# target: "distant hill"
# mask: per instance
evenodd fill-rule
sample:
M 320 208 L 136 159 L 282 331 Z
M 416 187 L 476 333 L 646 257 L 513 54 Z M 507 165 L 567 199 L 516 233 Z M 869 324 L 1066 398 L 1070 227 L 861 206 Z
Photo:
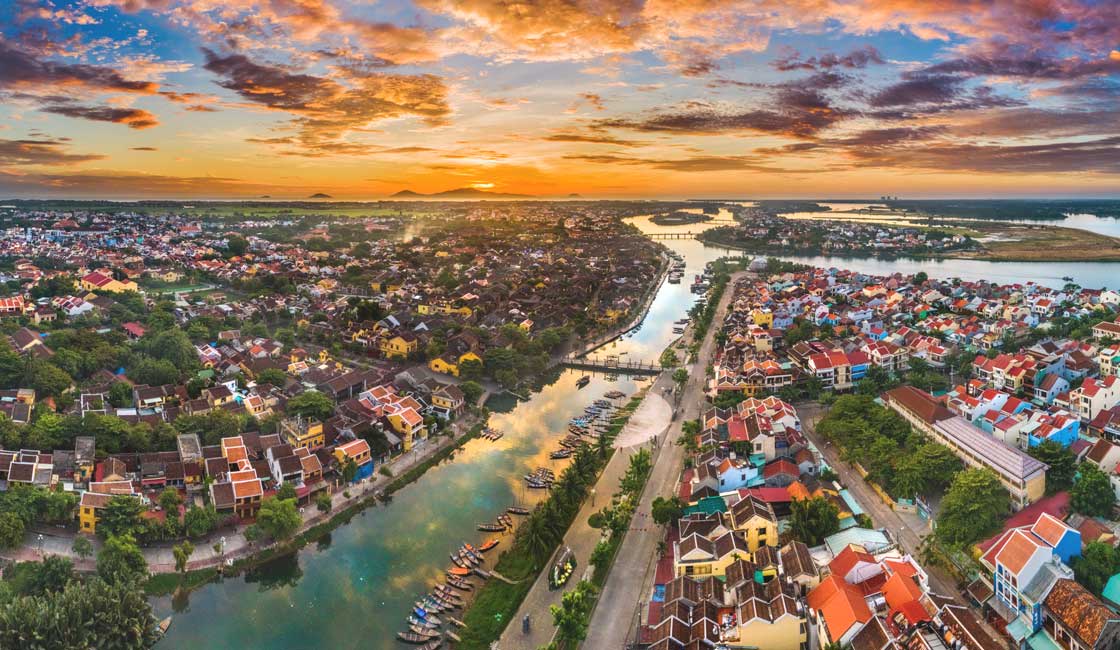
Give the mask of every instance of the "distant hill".
M 313 199 L 329 199 L 334 198 L 330 195 L 325 193 L 316 193 L 309 196 L 308 198 Z
M 403 190 L 394 194 L 389 198 L 422 199 L 511 199 L 536 198 L 531 195 L 511 193 L 491 192 L 468 187 L 464 187 L 431 194 L 424 194 L 409 190 Z

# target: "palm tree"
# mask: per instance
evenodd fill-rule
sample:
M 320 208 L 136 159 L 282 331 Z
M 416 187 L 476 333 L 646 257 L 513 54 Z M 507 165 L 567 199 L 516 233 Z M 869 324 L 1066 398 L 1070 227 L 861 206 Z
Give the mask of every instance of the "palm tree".
M 552 547 L 550 534 L 544 517 L 539 510 L 532 514 L 518 532 L 525 549 L 534 562 L 535 569 L 548 557 Z

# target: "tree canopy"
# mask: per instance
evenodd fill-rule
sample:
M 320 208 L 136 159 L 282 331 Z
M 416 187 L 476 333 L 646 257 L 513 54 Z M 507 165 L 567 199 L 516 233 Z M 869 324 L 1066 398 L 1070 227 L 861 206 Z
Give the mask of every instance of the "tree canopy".
M 965 547 L 998 530 L 1010 509 L 1010 496 L 993 471 L 989 469 L 970 468 L 960 472 L 955 477 L 942 501 L 937 520 L 936 534 L 939 539 L 954 547 Z
M 1086 515 L 1104 517 L 1111 517 L 1113 509 L 1116 503 L 1116 497 L 1108 476 L 1094 465 L 1085 462 L 1079 468 L 1079 477 L 1071 492 L 1071 506 L 1075 511 Z
M 839 512 L 836 506 L 826 499 L 818 497 L 810 499 L 794 499 L 791 503 L 791 530 L 795 538 L 810 546 L 816 546 L 822 544 L 825 538 L 838 532 L 840 528 L 839 517 Z

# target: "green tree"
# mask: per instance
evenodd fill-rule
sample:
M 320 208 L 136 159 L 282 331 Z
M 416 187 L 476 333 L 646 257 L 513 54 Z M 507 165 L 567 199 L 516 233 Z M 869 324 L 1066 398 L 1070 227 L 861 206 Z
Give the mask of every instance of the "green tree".
M 1110 518 L 1116 501 L 1115 493 L 1106 474 L 1094 465 L 1085 462 L 1079 469 L 1080 476 L 1071 492 L 1071 505 L 1074 510 L 1082 514 Z
M 321 492 L 315 499 L 317 509 L 321 512 L 324 513 L 330 512 L 333 504 L 331 496 L 326 492 Z
M 285 385 L 287 377 L 286 373 L 279 369 L 275 368 L 268 368 L 257 373 L 256 380 L 260 383 L 265 383 L 281 387 Z
M 678 387 L 682 386 L 688 381 L 689 375 L 688 371 L 683 368 L 679 368 L 674 371 L 672 377 L 673 381 L 677 384 Z
M 22 544 L 25 530 L 25 525 L 23 519 L 14 512 L 6 511 L 8 512 L 0 512 L 0 548 L 14 548 Z
M 93 555 L 93 546 L 89 538 L 84 535 L 80 534 L 75 536 L 70 549 L 81 559 L 85 559 Z
M 1120 553 L 1113 546 L 1100 542 L 1090 542 L 1083 550 L 1081 556 L 1073 559 L 1072 566 L 1077 580 L 1088 590 L 1099 597 L 1108 581 L 1115 574 L 1120 571 Z
M 167 516 L 177 516 L 179 507 L 183 501 L 177 489 L 170 487 L 166 487 L 160 494 L 158 500 L 160 507 L 169 514 Z
M 194 538 L 198 538 L 208 534 L 217 526 L 218 520 L 218 516 L 212 504 L 205 507 L 200 507 L 194 506 L 187 510 L 183 518 L 183 525 L 184 533 L 189 537 Z
M 810 499 L 794 499 L 791 503 L 791 530 L 794 537 L 809 546 L 816 546 L 822 543 L 825 538 L 839 531 L 839 512 L 836 506 L 826 499 L 818 497 Z
M 275 496 L 279 499 L 284 499 L 297 500 L 297 495 L 294 484 L 289 481 L 284 483 L 283 483 L 277 491 Z
M 665 369 L 673 368 L 679 365 L 680 361 L 675 351 L 671 348 L 666 348 L 661 354 L 659 360 L 661 367 Z
M 271 497 L 262 502 L 257 518 L 257 523 L 263 531 L 273 538 L 278 540 L 287 539 L 299 529 L 302 521 L 294 500 Z
M 674 496 L 668 499 L 661 497 L 656 497 L 652 503 L 651 508 L 651 514 L 654 522 L 660 525 L 665 525 L 677 520 L 682 516 L 685 504 L 678 497 Z
M 130 584 L 110 584 L 95 576 L 83 583 L 72 579 L 63 590 L 38 596 L 22 596 L 0 605 L 0 648 L 68 649 L 101 648 L 116 650 L 148 650 L 158 641 L 155 619 L 143 591 Z
M 108 583 L 115 584 L 138 581 L 147 577 L 148 573 L 147 562 L 132 536 L 128 535 L 110 537 L 103 546 L 97 557 L 97 574 Z
M 129 379 L 139 384 L 160 385 L 175 383 L 179 380 L 180 372 L 172 362 L 161 359 L 155 359 L 145 355 L 138 355 L 129 367 L 127 372 Z
M 227 244 L 226 246 L 229 256 L 239 256 L 243 255 L 248 251 L 249 245 L 248 240 L 243 237 L 237 236 L 232 236 L 226 239 Z
M 117 381 L 112 384 L 108 392 L 108 400 L 112 406 L 119 408 L 124 408 L 132 405 L 133 397 L 133 392 L 131 386 L 127 383 L 123 381 Z
M 612 557 L 612 544 L 606 540 L 600 540 L 594 548 L 589 558 L 589 563 L 596 569 L 600 571 L 604 570 Z
M 463 392 L 466 403 L 471 406 L 474 406 L 478 401 L 485 389 L 478 383 L 472 380 L 462 382 L 459 386 L 460 390 Z
M 345 484 L 349 484 L 353 482 L 356 477 L 358 468 L 355 460 L 348 456 L 342 466 L 342 477 Z
M 141 517 L 143 506 L 138 498 L 129 496 L 119 495 L 111 498 L 101 512 L 98 520 L 97 529 L 99 534 L 106 537 L 121 536 L 127 536 L 138 537 L 144 532 L 144 524 Z
M 193 544 L 189 541 L 185 540 L 172 548 L 175 561 L 176 570 L 182 574 L 185 574 L 189 559 L 195 550 Z
M 71 386 L 72 378 L 67 373 L 51 363 L 42 359 L 34 359 L 28 363 L 27 382 L 40 396 L 59 396 Z
M 1056 441 L 1046 440 L 1038 445 L 1028 448 L 1028 454 L 1049 466 L 1046 472 L 1046 492 L 1049 494 L 1070 489 L 1073 484 L 1073 479 L 1076 472 L 1076 460 L 1072 453 Z
M 574 589 L 563 594 L 560 606 L 553 605 L 549 608 L 553 616 L 553 622 L 557 629 L 555 638 L 558 644 L 573 646 L 577 645 L 585 639 L 587 635 L 589 619 L 594 603 L 596 589 L 593 584 L 585 580 L 581 580 Z
M 316 390 L 307 390 L 287 401 L 286 408 L 287 414 L 322 420 L 328 419 L 334 414 L 335 403 L 325 394 Z
M 1010 497 L 994 472 L 989 469 L 970 468 L 960 472 L 955 477 L 942 501 L 936 531 L 937 538 L 954 547 L 963 548 L 999 529 L 1003 519 L 1010 510 Z

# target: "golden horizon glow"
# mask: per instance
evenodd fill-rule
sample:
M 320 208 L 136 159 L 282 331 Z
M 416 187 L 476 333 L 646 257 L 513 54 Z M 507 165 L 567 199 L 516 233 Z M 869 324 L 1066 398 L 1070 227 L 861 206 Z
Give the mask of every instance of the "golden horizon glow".
M 1120 26 L 1109 3 L 1080 0 L 1009 2 L 878 0 L 540 0 L 512 9 L 502 0 L 384 0 L 373 5 L 343 0 L 24 0 L 0 31 L 0 197 L 183 198 L 305 198 L 320 192 L 337 199 L 375 200 L 406 189 L 426 194 L 461 188 L 547 197 L 624 198 L 930 197 L 1039 196 L 1117 196 L 1120 192 Z

